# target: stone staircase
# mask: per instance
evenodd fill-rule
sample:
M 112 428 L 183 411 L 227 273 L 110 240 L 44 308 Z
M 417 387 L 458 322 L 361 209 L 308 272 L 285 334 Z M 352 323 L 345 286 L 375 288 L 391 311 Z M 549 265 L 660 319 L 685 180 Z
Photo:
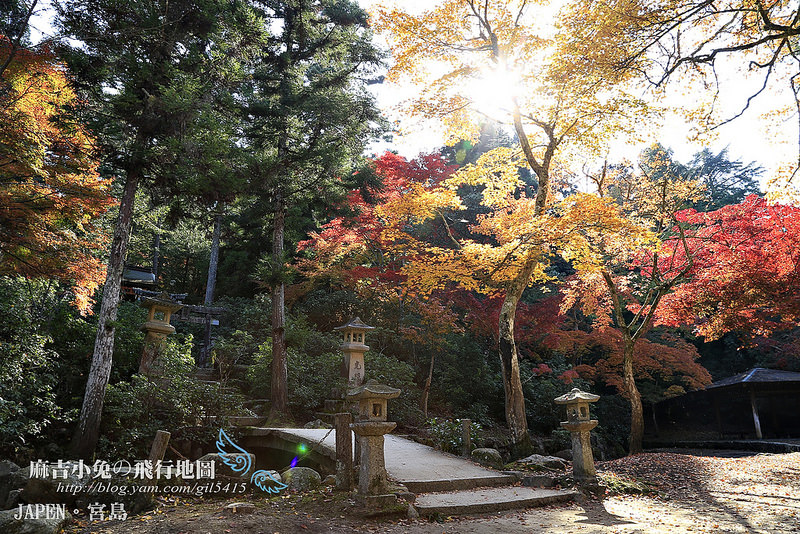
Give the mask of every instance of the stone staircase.
M 575 498 L 578 492 L 561 490 L 537 488 L 518 485 L 520 478 L 518 473 L 497 471 L 480 466 L 469 460 L 439 451 L 427 446 L 389 434 L 386 438 L 386 468 L 390 477 L 416 495 L 415 506 L 422 516 L 474 514 L 547 505 L 559 502 L 566 502 Z
M 499 511 L 541 506 L 573 500 L 578 492 L 561 490 L 534 488 L 523 486 L 506 486 L 502 487 L 480 488 L 450 492 L 426 493 L 417 495 L 414 505 L 422 517 L 491 513 Z

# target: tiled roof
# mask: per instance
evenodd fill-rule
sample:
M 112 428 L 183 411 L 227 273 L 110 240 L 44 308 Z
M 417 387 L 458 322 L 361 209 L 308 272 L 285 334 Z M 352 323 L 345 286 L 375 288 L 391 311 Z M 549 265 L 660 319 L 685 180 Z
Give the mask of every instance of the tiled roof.
M 753 368 L 743 373 L 722 379 L 706 387 L 708 389 L 728 386 L 746 383 L 766 383 L 789 382 L 800 382 L 800 373 L 787 371 L 762 368 Z

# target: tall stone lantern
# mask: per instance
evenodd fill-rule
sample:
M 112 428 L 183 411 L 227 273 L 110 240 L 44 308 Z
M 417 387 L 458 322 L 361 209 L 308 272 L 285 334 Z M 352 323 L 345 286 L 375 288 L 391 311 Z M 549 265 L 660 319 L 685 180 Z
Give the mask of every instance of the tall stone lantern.
M 600 397 L 596 395 L 573 388 L 570 392 L 555 399 L 555 404 L 566 405 L 567 421 L 559 423 L 562 427 L 570 431 L 572 440 L 573 474 L 575 480 L 584 485 L 596 485 L 596 472 L 593 459 L 590 437 L 590 430 L 597 426 L 598 421 L 590 419 L 589 404 L 597 401 Z
M 364 365 L 364 354 L 369 348 L 365 343 L 365 336 L 366 332 L 375 328 L 363 323 L 357 316 L 346 324 L 333 329 L 343 333 L 343 342 L 340 347 L 344 354 L 344 366 L 349 387 L 360 386 L 363 382 L 365 370 Z
M 396 423 L 387 421 L 387 400 L 400 396 L 401 390 L 381 384 L 374 380 L 369 380 L 366 384 L 350 389 L 347 396 L 348 400 L 358 402 L 358 422 L 351 425 L 360 445 L 360 455 L 358 489 L 359 494 L 368 501 L 372 500 L 379 501 L 378 497 L 386 493 L 388 488 L 385 466 L 384 447 L 384 436 L 396 427 Z
M 148 297 L 141 300 L 140 305 L 148 310 L 148 319 L 141 328 L 146 334 L 139 370 L 139 374 L 150 375 L 154 363 L 167 336 L 175 332 L 175 328 L 170 323 L 171 315 L 183 307 L 180 303 L 173 301 L 167 293 L 163 293 L 156 298 Z

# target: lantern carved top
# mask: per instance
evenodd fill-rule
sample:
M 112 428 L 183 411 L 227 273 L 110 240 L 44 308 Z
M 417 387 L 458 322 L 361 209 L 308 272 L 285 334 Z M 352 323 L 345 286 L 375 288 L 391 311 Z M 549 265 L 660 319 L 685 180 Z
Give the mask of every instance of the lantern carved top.
M 163 292 L 157 298 L 149 297 L 145 298 L 140 301 L 140 306 L 149 309 L 147 322 L 143 326 L 143 330 L 156 333 L 165 334 L 171 334 L 176 330 L 170 324 L 171 314 L 183 308 L 183 305 L 171 299 L 167 293 Z
M 570 392 L 554 399 L 555 403 L 566 405 L 568 423 L 577 423 L 590 421 L 589 406 L 589 402 L 596 402 L 601 396 L 585 392 L 574 387 Z
M 556 404 L 570 404 L 584 402 L 596 402 L 601 396 L 582 391 L 577 388 L 573 388 L 570 392 L 558 397 L 554 400 Z
M 389 399 L 398 397 L 402 393 L 400 389 L 395 388 L 379 383 L 375 379 L 370 379 L 363 385 L 349 390 L 347 395 L 349 399 L 355 400 L 359 400 L 367 398 L 380 398 Z
M 362 322 L 359 317 L 350 320 L 347 324 L 335 328 L 333 330 L 342 331 L 344 335 L 344 344 L 347 345 L 349 344 L 364 345 L 366 331 L 376 328 L 375 327 L 369 326 Z
M 387 403 L 388 399 L 395 398 L 400 395 L 402 390 L 378 383 L 375 379 L 371 379 L 361 386 L 349 390 L 347 396 L 348 400 L 358 401 L 359 405 L 359 417 L 362 422 L 373 421 L 387 421 Z

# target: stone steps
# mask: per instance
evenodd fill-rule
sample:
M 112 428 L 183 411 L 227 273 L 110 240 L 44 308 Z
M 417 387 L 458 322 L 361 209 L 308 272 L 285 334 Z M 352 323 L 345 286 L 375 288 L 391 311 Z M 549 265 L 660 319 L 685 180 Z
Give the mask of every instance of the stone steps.
M 439 478 L 427 480 L 422 479 L 408 480 L 410 479 L 398 480 L 401 484 L 407 487 L 409 491 L 416 494 L 442 492 L 454 492 L 472 490 L 477 488 L 507 486 L 516 483 L 518 480 L 516 476 L 499 472 L 495 475 L 491 474 L 487 475 L 463 477 L 453 476 L 446 478 Z
M 579 492 L 568 490 L 562 490 L 542 489 L 519 486 L 495 488 L 483 488 L 461 491 L 423 494 L 417 495 L 414 505 L 421 516 L 430 517 L 438 514 L 443 516 L 452 515 L 478 514 L 546 505 L 573 500 Z

